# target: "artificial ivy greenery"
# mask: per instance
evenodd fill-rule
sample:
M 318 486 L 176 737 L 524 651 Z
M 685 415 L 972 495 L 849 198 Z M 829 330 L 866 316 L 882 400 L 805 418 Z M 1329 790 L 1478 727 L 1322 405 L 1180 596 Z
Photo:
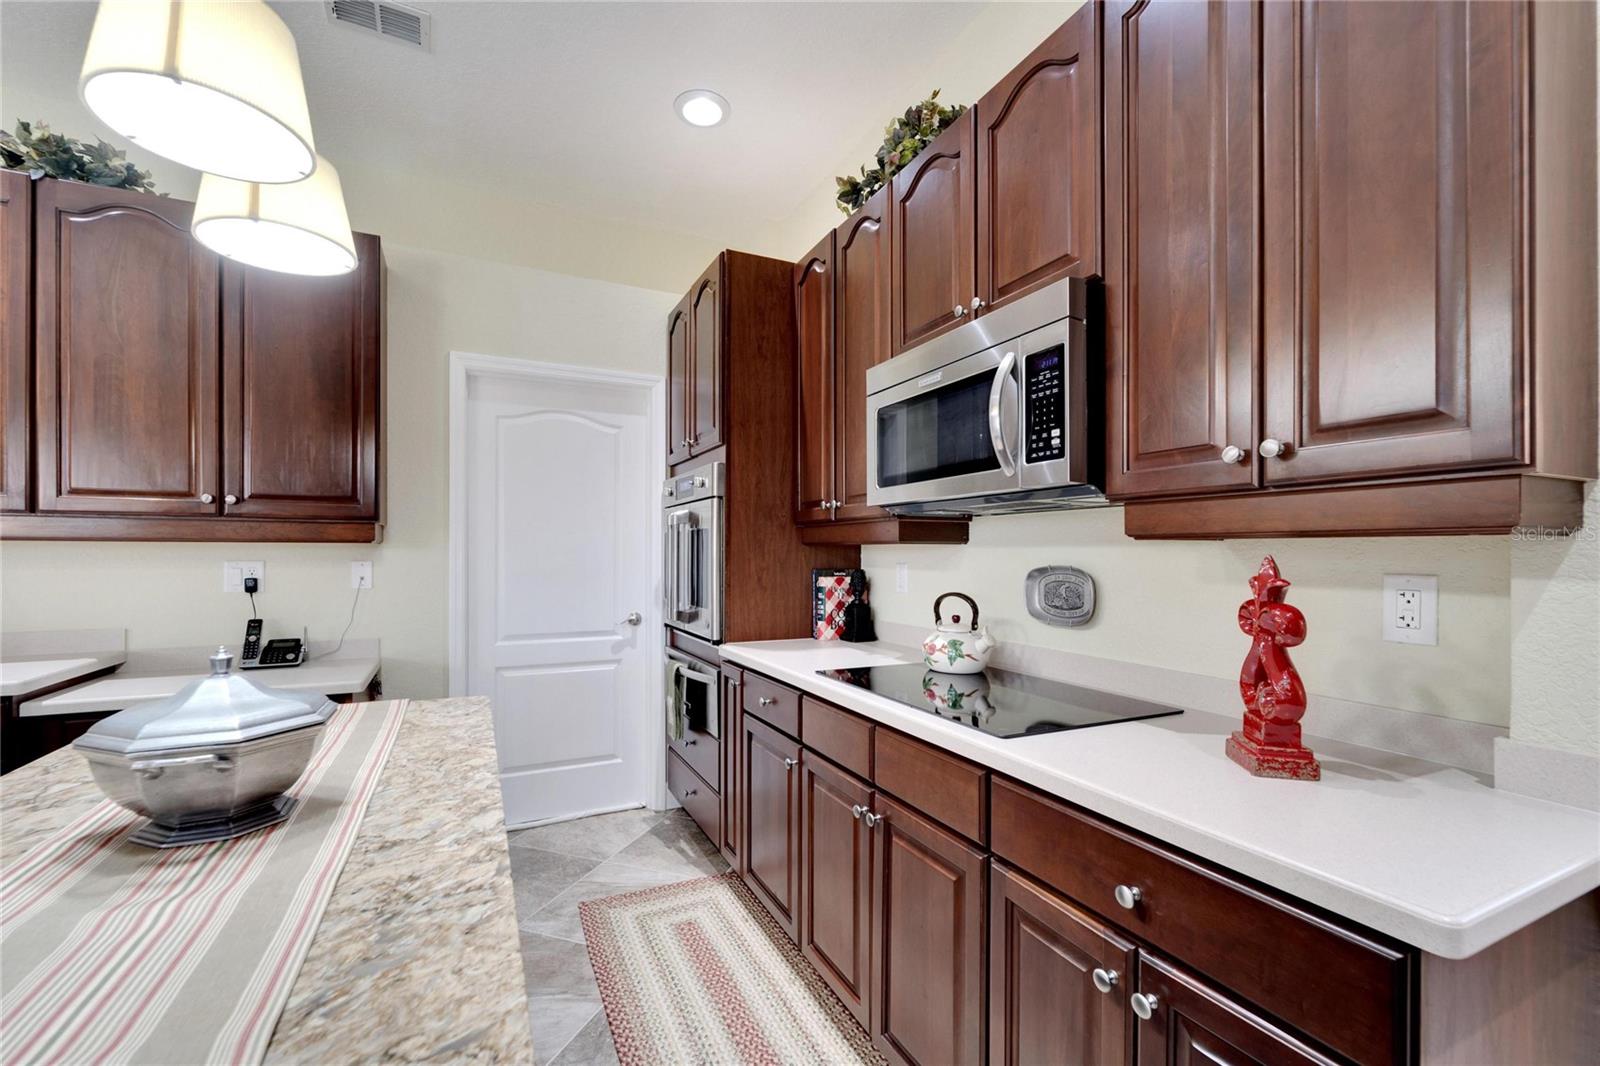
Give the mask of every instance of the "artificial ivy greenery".
M 939 90 L 935 89 L 928 98 L 910 107 L 885 128 L 885 140 L 876 153 L 876 166 L 870 170 L 863 164 L 859 176 L 841 176 L 836 179 L 838 187 L 837 202 L 841 211 L 847 216 L 860 207 L 896 173 L 907 165 L 933 140 L 968 109 L 965 105 L 944 106 L 938 102 Z
M 0 129 L 0 166 L 16 170 L 25 170 L 34 178 L 46 176 L 144 192 L 154 192 L 152 175 L 126 160 L 122 151 L 97 138 L 93 145 L 52 131 L 42 122 L 32 124 L 18 119 L 15 135 Z

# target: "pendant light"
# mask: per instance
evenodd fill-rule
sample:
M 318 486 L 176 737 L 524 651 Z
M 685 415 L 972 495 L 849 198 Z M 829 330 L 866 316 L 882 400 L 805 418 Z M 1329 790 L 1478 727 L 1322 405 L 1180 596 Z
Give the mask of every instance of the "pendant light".
M 324 276 L 352 272 L 358 261 L 338 175 L 333 165 L 318 156 L 312 177 L 292 184 L 266 184 L 237 181 L 209 173 L 203 174 L 193 213 L 192 232 L 199 241 L 222 256 L 247 265 L 285 273 Z
M 81 99 L 97 117 L 138 146 L 191 168 L 244 181 L 268 183 L 298 182 L 310 176 L 317 162 L 295 41 L 282 19 L 261 0 L 101 0 L 78 83 Z

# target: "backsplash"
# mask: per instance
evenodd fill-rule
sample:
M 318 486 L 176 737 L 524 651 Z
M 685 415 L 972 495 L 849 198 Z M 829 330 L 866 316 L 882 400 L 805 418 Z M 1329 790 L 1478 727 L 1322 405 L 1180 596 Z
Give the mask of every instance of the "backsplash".
M 1510 694 L 1510 546 L 1500 537 L 1239 540 L 1210 542 L 1134 542 L 1123 535 L 1120 508 L 976 518 L 967 545 L 869 547 L 862 550 L 877 621 L 932 628 L 932 600 L 943 591 L 963 591 L 978 601 L 982 619 L 996 639 L 1222 678 L 1235 678 L 1248 646 L 1234 618 L 1263 555 L 1273 554 L 1293 586 L 1288 596 L 1307 616 L 1309 636 L 1293 655 L 1309 691 L 1319 695 L 1501 726 L 1508 725 Z M 1383 574 L 1436 574 L 1439 580 L 1439 643 L 1436 647 L 1386 643 L 1378 635 Z M 1089 624 L 1073 629 L 1050 627 L 1027 614 L 1023 580 L 1030 569 L 1045 564 L 1076 565 L 1095 578 L 1097 611 Z M 908 564 L 908 592 L 896 592 L 897 563 Z

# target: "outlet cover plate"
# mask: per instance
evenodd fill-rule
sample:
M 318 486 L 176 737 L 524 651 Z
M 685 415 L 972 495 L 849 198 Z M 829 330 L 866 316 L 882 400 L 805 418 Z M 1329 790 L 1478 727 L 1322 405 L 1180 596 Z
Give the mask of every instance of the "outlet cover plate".
M 1432 575 L 1383 575 L 1381 637 L 1386 641 L 1408 644 L 1436 646 L 1438 642 L 1438 578 Z
M 257 579 L 258 585 L 257 592 L 261 591 L 264 586 L 264 563 L 260 561 L 229 561 L 223 563 L 223 592 L 243 592 L 243 578 L 252 577 Z
M 351 565 L 351 587 L 357 589 L 371 589 L 373 585 L 373 565 L 371 561 L 353 561 Z

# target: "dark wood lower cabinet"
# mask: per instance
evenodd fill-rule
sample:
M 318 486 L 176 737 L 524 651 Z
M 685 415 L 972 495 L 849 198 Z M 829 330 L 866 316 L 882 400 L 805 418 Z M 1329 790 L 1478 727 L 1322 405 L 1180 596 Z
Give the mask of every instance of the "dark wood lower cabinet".
M 722 838 L 717 843 L 732 869 L 742 875 L 743 867 L 740 856 L 743 852 L 740 836 L 742 783 L 739 773 L 743 733 L 743 718 L 741 705 L 742 671 L 735 667 L 723 665 L 720 670 L 720 745 L 722 792 Z
M 1135 946 L 1089 914 L 1016 871 L 996 861 L 990 879 L 989 1056 L 990 1066 L 1071 1066 L 1076 1063 L 1103 1066 L 1133 1062 L 1134 1038 L 1129 1000 L 1137 958 Z
M 1287 1066 L 1305 1064 L 1332 1064 L 1337 1061 L 1324 1055 L 1247 1008 L 1208 983 L 1160 957 L 1142 952 L 1139 959 L 1138 995 L 1145 997 L 1151 1015 L 1137 1024 L 1138 1066 L 1167 1066 L 1189 1063 L 1248 1064 L 1254 1063 Z
M 985 927 L 988 856 L 963 839 L 880 793 L 875 800 L 879 821 L 875 828 L 871 1035 L 877 1048 L 893 1063 L 938 1066 L 983 1062 L 985 1039 Z
M 791 939 L 797 939 L 796 919 L 799 887 L 800 744 L 748 714 L 743 719 L 741 753 L 743 786 L 741 804 L 745 881 Z
M 873 808 L 873 791 L 863 782 L 808 750 L 802 753 L 801 812 L 801 880 L 799 944 L 806 959 L 864 1027 L 869 1026 L 872 877 L 871 832 L 862 815 Z

